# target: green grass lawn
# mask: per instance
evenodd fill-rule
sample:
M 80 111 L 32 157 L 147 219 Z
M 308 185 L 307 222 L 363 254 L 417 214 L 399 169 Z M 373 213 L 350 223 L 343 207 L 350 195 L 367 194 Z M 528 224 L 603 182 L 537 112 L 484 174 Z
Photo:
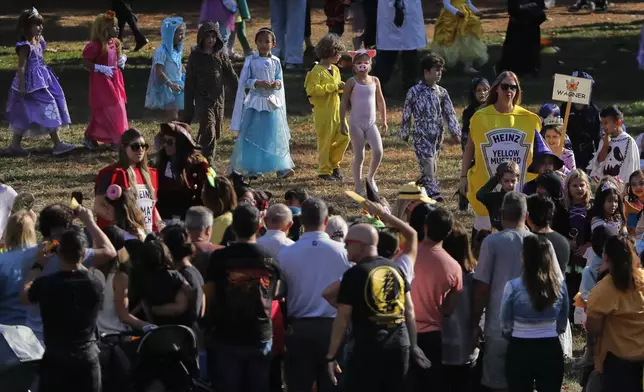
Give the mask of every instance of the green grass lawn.
M 551 99 L 553 73 L 569 74 L 576 68 L 592 73 L 597 83 L 592 97 L 599 105 L 618 104 L 624 111 L 629 132 L 638 133 L 644 131 L 644 97 L 641 92 L 644 81 L 644 73 L 638 71 L 635 56 L 638 46 L 644 6 L 638 3 L 618 4 L 609 14 L 591 15 L 586 13 L 570 14 L 561 6 L 549 11 L 550 21 L 543 25 L 544 34 L 550 36 L 560 51 L 554 55 L 543 56 L 543 70 L 539 79 L 521 80 L 525 95 L 522 104 L 533 111 Z M 115 161 L 116 153 L 79 151 L 68 156 L 54 159 L 43 149 L 51 147 L 47 138 L 25 139 L 24 146 L 40 150 L 27 158 L 0 157 L 0 173 L 17 191 L 27 191 L 35 193 L 37 209 L 52 202 L 68 200 L 71 190 L 82 190 L 86 200 L 93 200 L 93 181 L 99 169 Z M 46 14 L 45 37 L 50 41 L 46 61 L 56 72 L 65 91 L 74 124 L 61 134 L 65 140 L 80 144 L 89 119 L 88 98 L 88 73 L 82 69 L 80 58 L 93 12 L 69 11 L 57 14 Z M 301 186 L 333 203 L 343 212 L 350 215 L 358 212 L 342 191 L 353 188 L 349 178 L 342 183 L 326 183 L 318 181 L 315 174 L 316 161 L 315 135 L 310 117 L 310 108 L 303 89 L 303 74 L 287 74 L 285 80 L 289 118 L 293 139 L 291 148 L 297 174 L 286 182 L 269 177 L 253 185 L 270 190 L 280 200 L 287 187 Z M 397 190 L 403 183 L 417 179 L 418 171 L 411 145 L 395 139 L 400 125 L 400 114 L 404 91 L 400 91 L 399 74 L 390 83 L 391 97 L 387 98 L 390 134 L 384 137 L 385 155 L 376 180 L 385 198 L 393 200 Z M 152 40 L 151 45 L 140 53 L 131 53 L 124 74 L 128 96 L 128 111 L 132 126 L 142 131 L 150 141 L 157 130 L 158 124 L 143 108 L 151 54 L 159 39 L 157 31 L 160 20 L 169 13 L 140 13 L 139 17 L 143 30 Z M 16 15 L 0 16 L 0 54 L 0 105 L 4 108 L 4 101 L 17 63 L 12 36 Z M 483 6 L 485 39 L 489 46 L 491 63 L 482 69 L 485 76 L 493 80 L 492 66 L 499 56 L 507 17 L 503 9 L 487 9 Z M 459 178 L 461 147 L 446 146 L 441 156 L 439 176 L 445 197 L 454 193 Z M 450 93 L 459 114 L 465 106 L 470 78 L 455 70 L 447 70 L 441 83 Z M 223 172 L 233 145 L 231 134 L 226 132 L 219 144 L 216 165 L 219 172 Z M 251 38 L 259 27 L 270 25 L 267 10 L 264 5 L 252 8 L 254 19 L 247 29 Z M 313 13 L 313 39 L 319 39 L 325 31 L 322 9 L 316 8 Z M 196 13 L 181 14 L 190 24 L 186 50 L 195 43 Z M 7 146 L 11 136 L 6 123 L 0 123 L 0 146 Z M 565 387 L 572 391 L 577 390 L 573 372 L 568 372 Z M 348 150 L 342 168 L 349 175 L 352 153 Z M 460 220 L 471 223 L 471 215 L 455 212 Z M 456 211 L 456 199 L 449 199 L 446 205 Z M 428 23 L 427 30 L 431 38 L 434 26 Z M 436 16 L 437 12 L 426 10 L 426 17 Z M 348 31 L 344 39 L 348 45 L 352 35 Z M 228 111 L 233 107 L 229 100 Z

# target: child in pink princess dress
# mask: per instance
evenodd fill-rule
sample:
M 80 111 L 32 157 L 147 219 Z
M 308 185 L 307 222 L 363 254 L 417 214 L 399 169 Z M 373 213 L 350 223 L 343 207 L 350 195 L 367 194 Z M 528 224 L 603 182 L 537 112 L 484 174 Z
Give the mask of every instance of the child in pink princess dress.
M 47 42 L 42 37 L 42 33 L 44 20 L 35 7 L 23 11 L 19 17 L 18 28 L 20 35 L 20 40 L 16 45 L 16 51 L 19 57 L 18 68 L 10 89 L 6 111 L 6 115 L 10 129 L 13 133 L 12 141 L 8 149 L 9 154 L 15 156 L 26 156 L 30 153 L 21 147 L 21 142 L 24 136 L 35 136 L 49 134 L 54 144 L 53 155 L 60 155 L 74 150 L 76 146 L 61 141 L 58 133 L 59 129 L 68 127 L 71 122 L 64 94 L 56 76 L 50 68 L 46 65 L 43 57 Z
M 97 148 L 99 142 L 113 146 L 118 146 L 122 134 L 128 127 L 126 108 L 126 96 L 123 77 L 121 70 L 125 65 L 127 58 L 122 52 L 121 42 L 117 39 L 118 31 L 117 20 L 113 11 L 108 11 L 97 16 L 91 28 L 90 42 L 85 46 L 82 54 L 84 67 L 90 72 L 89 97 L 89 103 L 91 110 L 91 120 L 85 132 L 84 145 L 91 150 Z

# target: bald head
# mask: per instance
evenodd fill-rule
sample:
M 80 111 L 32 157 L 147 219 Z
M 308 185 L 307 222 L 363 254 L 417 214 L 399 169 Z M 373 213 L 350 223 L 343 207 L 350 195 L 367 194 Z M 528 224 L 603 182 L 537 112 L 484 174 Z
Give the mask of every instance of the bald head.
M 376 230 L 372 225 L 366 224 L 357 224 L 349 228 L 345 241 L 348 259 L 354 263 L 358 263 L 367 258 L 377 256 L 378 234 Z
M 378 234 L 376 230 L 372 225 L 368 224 L 357 224 L 350 227 L 347 234 L 346 239 L 347 240 L 357 241 L 365 245 L 369 246 L 373 246 L 377 247 L 378 241 Z
M 291 210 L 287 206 L 283 204 L 275 204 L 270 207 L 267 212 L 265 219 L 264 219 L 267 229 L 272 230 L 281 230 L 288 229 L 293 219 Z

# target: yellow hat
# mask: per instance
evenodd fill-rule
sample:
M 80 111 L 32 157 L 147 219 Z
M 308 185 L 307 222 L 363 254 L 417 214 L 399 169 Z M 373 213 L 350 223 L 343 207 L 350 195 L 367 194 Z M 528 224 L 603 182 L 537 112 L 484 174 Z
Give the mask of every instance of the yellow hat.
M 420 186 L 415 182 L 409 182 L 401 187 L 398 193 L 398 199 L 405 200 L 419 200 L 427 204 L 434 204 L 437 202 L 429 197 L 426 192 L 424 188 Z

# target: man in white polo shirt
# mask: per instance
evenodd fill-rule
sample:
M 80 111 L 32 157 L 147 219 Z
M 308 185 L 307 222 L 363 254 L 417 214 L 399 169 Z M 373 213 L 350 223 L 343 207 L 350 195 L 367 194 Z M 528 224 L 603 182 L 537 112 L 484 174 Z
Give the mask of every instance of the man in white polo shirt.
M 266 233 L 261 237 L 257 239 L 257 245 L 276 259 L 280 251 L 285 247 L 293 245 L 294 241 L 287 237 L 289 230 L 293 223 L 293 216 L 291 211 L 285 204 L 274 204 L 268 210 L 264 221 L 267 229 Z
M 322 296 L 323 290 L 333 282 L 339 279 L 350 266 L 343 243 L 335 242 L 324 232 L 328 219 L 328 209 L 323 200 L 316 198 L 310 198 L 303 203 L 301 209 L 301 223 L 305 232 L 294 245 L 284 248 L 278 255 L 283 281 L 286 286 L 288 328 L 286 338 L 285 374 L 289 392 L 310 392 L 315 381 L 319 392 L 324 392 L 336 390 L 326 372 L 327 364 L 325 358 L 331 333 L 332 325 L 337 311 Z

